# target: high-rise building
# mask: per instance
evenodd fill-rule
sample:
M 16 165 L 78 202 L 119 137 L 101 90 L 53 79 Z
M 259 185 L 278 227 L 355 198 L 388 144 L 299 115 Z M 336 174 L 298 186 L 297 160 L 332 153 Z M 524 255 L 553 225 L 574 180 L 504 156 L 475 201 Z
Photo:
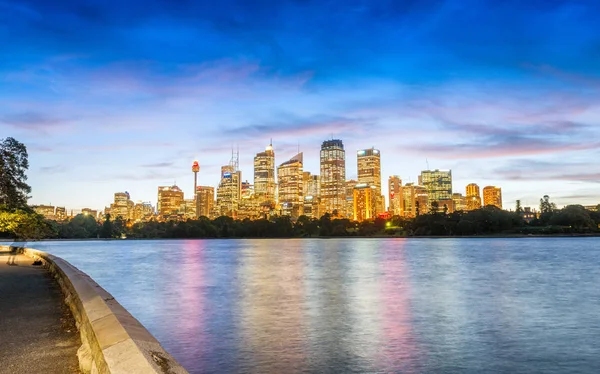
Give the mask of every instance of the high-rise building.
M 131 218 L 133 214 L 133 203 L 130 198 L 130 194 L 127 192 L 118 192 L 114 194 L 114 202 L 111 206 L 111 215 L 114 220 L 119 217 L 123 220 L 127 220 Z
M 258 199 L 264 201 L 275 201 L 276 186 L 275 177 L 275 157 L 272 144 L 266 147 L 264 152 L 257 153 L 254 159 L 254 191 Z
M 345 182 L 346 188 L 345 197 L 346 195 L 346 203 L 345 212 L 346 210 L 345 218 L 352 219 L 354 219 L 354 189 L 358 182 L 357 180 L 352 179 Z
M 443 171 L 437 169 L 435 170 L 424 170 L 419 177 L 419 185 L 424 186 L 428 194 L 429 206 L 433 201 L 437 201 L 441 209 L 443 204 L 451 204 L 452 198 L 452 179 L 451 170 Z
M 357 184 L 353 189 L 353 220 L 360 222 L 375 218 L 376 214 L 377 194 L 376 186 L 365 183 Z
M 475 210 L 481 208 L 481 202 L 480 189 L 478 185 L 474 183 L 466 185 L 466 211 Z
M 296 218 L 303 214 L 303 207 L 304 203 L 303 192 L 303 153 L 299 153 L 279 166 L 277 171 L 278 179 L 278 202 L 281 207 L 282 215 L 288 215 L 294 218 Z
M 158 196 L 157 209 L 158 215 L 163 216 L 167 216 L 171 215 L 178 214 L 181 208 L 184 198 L 184 193 L 178 186 L 174 185 L 172 186 L 162 186 L 158 187 Z
M 398 176 L 394 175 L 389 177 L 388 181 L 389 203 L 389 211 L 392 215 L 397 216 L 403 216 L 404 214 L 403 196 L 402 189 L 402 179 Z
M 343 217 L 345 216 L 346 204 L 345 153 L 342 141 L 338 139 L 328 140 L 323 142 L 321 147 L 320 154 L 321 203 L 323 208 L 321 213 L 327 213 L 336 214 Z
M 194 199 L 184 199 L 181 204 L 180 206 L 179 213 L 186 219 L 195 219 L 196 217 L 196 200 Z
M 66 219 L 67 217 L 66 208 L 64 207 L 56 207 L 55 214 L 55 218 L 57 221 L 61 221 Z
M 95 219 L 97 219 L 98 213 L 98 212 L 99 211 L 88 208 L 83 208 L 81 212 L 83 214 L 88 216 L 92 216 Z
M 492 205 L 502 209 L 502 195 L 500 187 L 491 186 L 487 186 L 483 188 L 483 194 L 484 206 Z
M 133 210 L 133 220 L 137 222 L 150 220 L 154 214 L 154 209 L 150 202 L 145 202 L 139 201 L 135 203 Z
M 376 214 L 384 212 L 384 199 L 381 193 L 381 159 L 380 151 L 371 147 L 370 149 L 366 149 L 357 151 L 357 159 L 358 181 L 359 184 L 367 184 L 375 187 L 376 210 Z
M 428 213 L 429 209 L 429 195 L 426 188 L 422 186 L 416 185 L 412 183 L 407 183 L 402 190 L 403 195 L 404 217 L 415 217 L 419 215 Z
M 50 220 L 54 220 L 55 218 L 55 206 L 45 205 L 34 206 L 33 208 L 35 212 L 41 215 L 45 218 Z
M 454 209 L 456 211 L 463 211 L 467 209 L 467 200 L 465 196 L 464 196 L 460 193 L 453 193 L 453 197 Z
M 212 209 L 213 209 L 215 196 L 214 198 L 215 191 L 214 187 L 208 186 L 198 186 L 196 190 L 196 212 L 198 217 L 203 216 L 210 218 Z
M 314 175 L 309 172 L 305 171 L 303 174 L 303 196 L 320 196 L 320 182 L 319 175 Z
M 216 210 L 218 216 L 229 216 L 237 219 L 237 212 L 238 212 L 241 195 L 241 171 L 237 170 L 232 164 L 221 167 L 221 179 L 217 191 Z
M 197 160 L 196 159 L 193 163 L 192 167 L 192 171 L 194 174 L 194 190 L 193 188 L 194 193 L 197 189 L 197 175 L 200 169 L 199 164 Z M 194 195 L 194 199 L 195 199 L 195 195 Z

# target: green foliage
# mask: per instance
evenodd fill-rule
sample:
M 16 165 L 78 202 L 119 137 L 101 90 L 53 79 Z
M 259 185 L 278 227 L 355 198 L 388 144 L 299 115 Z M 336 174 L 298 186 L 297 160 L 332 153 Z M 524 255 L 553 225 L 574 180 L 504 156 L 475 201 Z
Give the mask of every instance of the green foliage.
M 26 182 L 27 179 L 26 172 L 29 166 L 28 159 L 28 154 L 25 145 L 10 137 L 0 140 L 0 206 L 4 206 L 6 210 L 13 211 L 17 209 L 29 210 L 27 203 L 28 195 L 31 191 L 31 187 Z
M 18 240 L 35 240 L 47 238 L 52 238 L 56 236 L 56 232 L 54 226 L 40 215 L 33 212 L 19 209 L 14 211 L 0 211 L 0 232 L 6 233 L 11 237 Z

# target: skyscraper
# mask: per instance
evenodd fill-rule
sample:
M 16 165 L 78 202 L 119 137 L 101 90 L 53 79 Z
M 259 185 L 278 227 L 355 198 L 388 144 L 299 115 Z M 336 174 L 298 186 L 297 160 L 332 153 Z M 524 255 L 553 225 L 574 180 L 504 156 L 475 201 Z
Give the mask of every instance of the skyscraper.
M 130 200 L 130 196 L 128 192 L 118 192 L 114 194 L 114 202 L 111 206 L 111 214 L 113 219 L 120 217 L 124 220 L 128 219 L 133 218 L 133 209 L 134 203 Z
M 376 214 L 377 195 L 375 186 L 365 183 L 357 184 L 353 189 L 353 219 L 360 222 L 374 218 Z
M 291 216 L 292 218 L 296 218 L 303 214 L 303 207 L 304 203 L 303 192 L 303 153 L 299 153 L 279 166 L 277 171 L 278 179 L 278 202 L 281 207 L 282 214 Z
M 320 213 L 336 213 L 340 216 L 345 216 L 346 193 L 345 178 L 345 153 L 342 141 L 338 139 L 328 140 L 323 142 L 321 147 L 320 156 L 321 200 L 323 208 Z
M 460 193 L 453 193 L 453 195 L 454 209 L 457 211 L 466 210 L 467 206 L 467 200 L 465 196 L 464 196 Z
M 388 181 L 389 203 L 389 210 L 392 215 L 399 216 L 403 216 L 404 212 L 402 188 L 402 181 L 400 177 L 396 175 L 389 177 Z
M 483 188 L 483 194 L 484 206 L 492 205 L 502 209 L 502 199 L 501 188 L 493 186 L 487 186 Z
M 265 201 L 275 201 L 275 195 L 276 186 L 275 177 L 275 157 L 272 144 L 266 147 L 264 152 L 257 153 L 254 159 L 254 191 L 258 199 Z
M 419 177 L 419 184 L 427 189 L 429 205 L 434 201 L 438 202 L 440 209 L 445 205 L 447 205 L 451 212 L 453 210 L 452 193 L 452 178 L 451 171 L 442 171 L 437 169 L 435 170 L 424 170 Z
M 478 185 L 474 183 L 466 185 L 466 211 L 475 210 L 481 208 L 481 202 L 480 189 Z
M 375 214 L 380 213 L 384 211 L 384 200 L 381 194 L 381 164 L 380 151 L 371 147 L 370 149 L 366 149 L 357 151 L 357 159 L 358 181 L 359 184 L 367 184 L 375 187 L 375 197 L 376 203 Z
M 221 171 L 221 177 L 220 182 L 217 188 L 216 208 L 217 212 L 217 216 L 229 216 L 235 218 L 237 217 L 237 213 L 241 196 L 241 172 L 234 167 L 234 163 L 233 162 L 229 165 L 222 166 Z
M 162 216 L 166 216 L 178 213 L 180 209 L 184 199 L 184 193 L 178 186 L 174 185 L 172 186 L 162 186 L 158 187 L 158 200 L 157 207 L 158 215 Z
M 353 219 L 354 219 L 354 189 L 358 183 L 358 181 L 353 179 L 346 181 L 346 190 L 345 194 L 346 198 L 346 205 L 345 209 L 346 213 L 344 218 Z
M 416 185 L 412 183 L 407 183 L 402 190 L 403 195 L 404 217 L 415 217 L 421 214 L 425 214 L 429 211 L 428 207 L 429 203 L 428 197 L 428 193 L 425 187 Z
M 210 218 L 214 203 L 214 192 L 215 194 L 214 187 L 208 186 L 198 186 L 196 190 L 196 211 L 197 217 L 205 216 Z

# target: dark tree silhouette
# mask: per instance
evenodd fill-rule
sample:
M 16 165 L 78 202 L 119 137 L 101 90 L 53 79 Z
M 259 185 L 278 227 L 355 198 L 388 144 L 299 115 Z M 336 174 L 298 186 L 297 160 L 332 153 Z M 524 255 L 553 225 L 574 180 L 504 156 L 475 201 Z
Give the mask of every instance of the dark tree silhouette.
M 31 187 L 26 182 L 27 179 L 26 172 L 29 166 L 26 146 L 11 137 L 0 140 L 0 207 L 3 206 L 9 210 L 22 209 L 30 210 L 27 205 L 28 195 L 31 191 Z

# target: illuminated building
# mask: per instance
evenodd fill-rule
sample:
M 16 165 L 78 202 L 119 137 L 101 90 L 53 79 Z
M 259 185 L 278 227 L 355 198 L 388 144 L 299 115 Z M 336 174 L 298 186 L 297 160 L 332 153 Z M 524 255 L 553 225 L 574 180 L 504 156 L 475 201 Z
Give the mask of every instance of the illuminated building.
M 239 205 L 241 196 L 241 172 L 232 164 L 221 167 L 221 179 L 216 192 L 217 196 L 216 207 L 216 212 L 217 216 L 227 216 L 237 218 L 237 213 L 239 209 Z
M 357 184 L 353 189 L 353 220 L 360 222 L 375 218 L 376 214 L 377 194 L 377 187 L 364 183 L 362 184 Z
M 291 216 L 292 218 L 296 218 L 303 214 L 303 207 L 304 203 L 303 194 L 303 153 L 299 153 L 279 166 L 277 171 L 278 179 L 278 202 L 281 207 L 281 214 Z
M 88 208 L 83 208 L 81 212 L 82 214 L 91 216 L 97 219 L 98 213 L 98 212 L 99 211 Z
M 404 202 L 403 198 L 402 185 L 402 179 L 398 176 L 390 176 L 388 180 L 389 204 L 389 211 L 392 215 L 397 216 L 404 216 Z
M 371 147 L 370 149 L 366 149 L 357 151 L 357 160 L 358 182 L 360 184 L 367 184 L 375 187 L 376 199 L 376 214 L 384 211 L 384 199 L 381 193 L 381 159 L 380 151 Z
M 437 201 L 440 208 L 443 206 L 442 201 L 443 199 L 445 205 L 452 201 L 452 178 L 451 171 L 441 171 L 437 169 L 435 170 L 424 170 L 419 177 L 419 184 L 427 189 L 429 205 L 434 201 Z M 420 213 L 425 213 L 425 210 L 421 210 Z
M 254 191 L 259 200 L 264 201 L 275 201 L 276 192 L 275 171 L 275 154 L 271 143 L 264 152 L 257 153 L 254 159 Z
M 303 214 L 310 218 L 319 218 L 323 215 L 319 213 L 321 205 L 320 197 L 311 195 L 309 196 L 304 196 Z
M 487 186 L 483 188 L 483 196 L 484 206 L 492 205 L 502 209 L 502 197 L 501 188 L 493 186 Z
M 114 202 L 111 206 L 111 215 L 114 220 L 119 217 L 123 220 L 127 220 L 131 218 L 133 214 L 133 203 L 130 199 L 130 196 L 128 192 L 118 192 L 114 194 Z
M 162 186 L 158 187 L 158 195 L 157 212 L 159 216 L 168 216 L 178 214 L 184 199 L 184 194 L 182 190 L 177 186 L 173 185 L 174 186 Z
M 215 192 L 214 187 L 208 186 L 198 186 L 196 190 L 196 209 L 197 217 L 203 216 L 211 218 L 211 214 L 214 204 L 214 196 Z
M 55 206 L 45 205 L 34 206 L 33 208 L 35 212 L 41 215 L 45 218 L 50 220 L 54 220 L 55 218 Z
M 196 217 L 196 203 L 195 199 L 184 199 L 180 206 L 179 213 L 180 214 L 186 219 L 195 219 Z
M 345 195 L 346 199 L 345 210 L 345 214 L 344 218 L 353 219 L 354 215 L 354 187 L 358 184 L 357 180 L 352 179 L 345 182 Z
M 460 193 L 453 193 L 453 197 L 454 209 L 456 211 L 462 211 L 467 210 L 467 198 Z
M 403 195 L 404 217 L 415 217 L 419 215 L 428 213 L 429 196 L 426 188 L 422 186 L 416 185 L 412 183 L 407 183 L 402 190 Z
M 319 175 L 313 175 L 309 172 L 305 171 L 303 174 L 303 196 L 320 196 L 320 182 Z
M 478 185 L 474 183 L 466 185 L 466 210 L 471 211 L 469 210 L 481 209 L 481 204 L 480 189 Z
M 346 208 L 345 163 L 345 153 L 342 141 L 338 139 L 323 141 L 320 152 L 320 174 L 321 184 L 320 188 L 322 207 L 322 213 L 329 213 L 344 217 Z
M 133 212 L 133 220 L 137 222 L 149 220 L 154 214 L 154 209 L 151 204 L 152 203 L 139 201 L 134 205 Z

